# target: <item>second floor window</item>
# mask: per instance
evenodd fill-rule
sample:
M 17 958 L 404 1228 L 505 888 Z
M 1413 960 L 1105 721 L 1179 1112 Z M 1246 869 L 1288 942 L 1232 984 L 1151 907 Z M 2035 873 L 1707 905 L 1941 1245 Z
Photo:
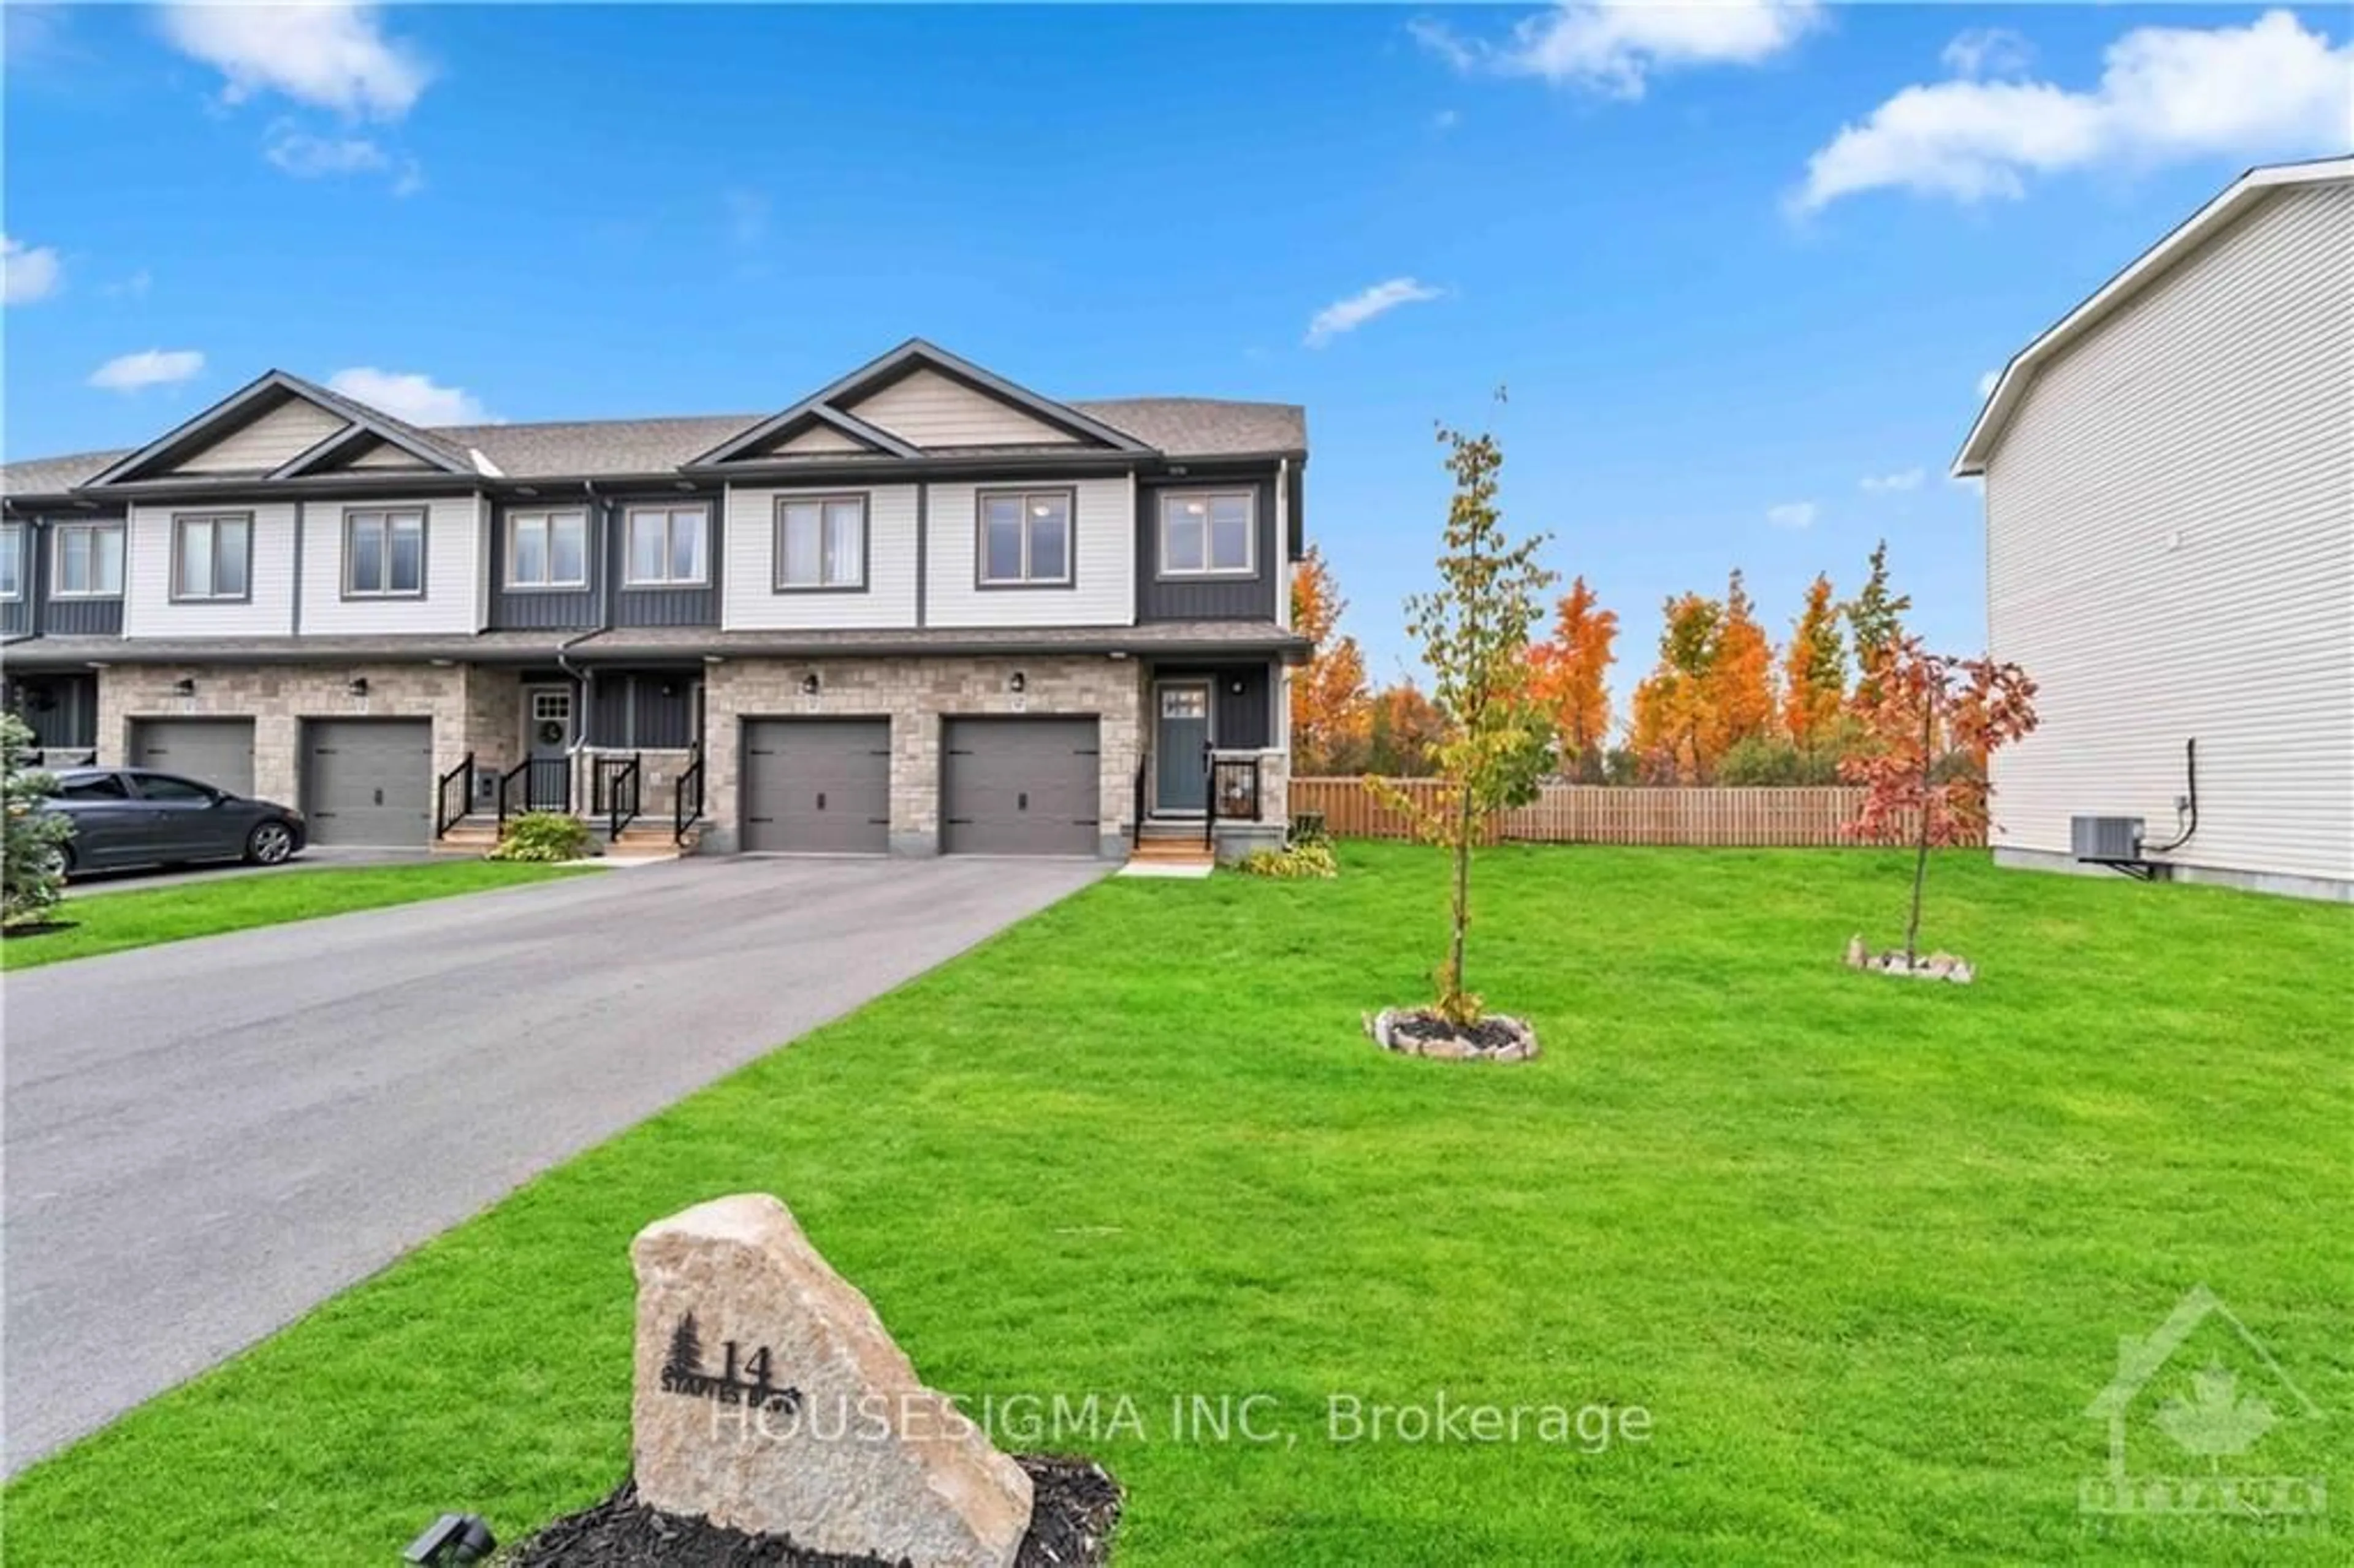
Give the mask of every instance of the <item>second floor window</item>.
M 628 585 L 651 587 L 702 586 L 707 582 L 708 510 L 701 506 L 684 507 L 634 507 L 627 514 Z
M 979 580 L 982 586 L 1053 586 L 1071 583 L 1073 494 L 1068 491 L 983 493 L 980 499 L 981 548 Z
M 62 524 L 55 527 L 55 568 L 50 591 L 55 598 L 118 597 L 122 592 L 123 530 L 120 524 Z
M 1254 498 L 1248 491 L 1165 494 L 1161 501 L 1161 571 L 1162 576 L 1250 575 L 1255 569 Z
M 780 589 L 856 589 L 864 587 L 867 512 L 864 496 L 782 498 L 778 503 L 776 588 Z
M 585 588 L 588 585 L 587 515 L 581 511 L 564 512 L 522 512 L 509 514 L 510 539 L 507 586 L 512 588 Z
M 13 600 L 24 597 L 24 531 L 20 525 L 0 526 L 0 599 Z
M 244 600 L 249 598 L 251 518 L 246 514 L 194 514 L 175 518 L 174 599 L 181 600 Z
M 421 510 L 364 510 L 346 514 L 345 593 L 352 597 L 420 597 L 424 590 L 426 515 Z

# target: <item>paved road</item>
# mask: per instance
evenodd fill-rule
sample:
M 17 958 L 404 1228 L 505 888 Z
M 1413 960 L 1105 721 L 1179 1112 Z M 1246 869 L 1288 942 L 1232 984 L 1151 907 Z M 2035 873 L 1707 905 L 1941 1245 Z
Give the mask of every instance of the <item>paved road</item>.
M 1103 868 L 1083 861 L 732 859 L 677 863 L 192 941 L 21 971 L 5 980 L 5 1404 L 9 1472 L 235 1352 L 557 1162 L 1092 881 Z

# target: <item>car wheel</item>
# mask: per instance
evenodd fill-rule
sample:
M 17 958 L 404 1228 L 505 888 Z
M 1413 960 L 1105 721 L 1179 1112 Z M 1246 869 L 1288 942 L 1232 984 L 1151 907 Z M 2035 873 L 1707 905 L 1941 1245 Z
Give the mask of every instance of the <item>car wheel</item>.
M 293 849 L 293 835 L 285 823 L 274 821 L 262 822 L 252 829 L 247 841 L 246 858 L 250 863 L 267 865 L 280 864 L 290 857 Z
M 74 874 L 75 863 L 73 853 L 69 845 L 58 844 L 50 851 L 48 861 L 49 867 L 61 881 L 69 879 Z

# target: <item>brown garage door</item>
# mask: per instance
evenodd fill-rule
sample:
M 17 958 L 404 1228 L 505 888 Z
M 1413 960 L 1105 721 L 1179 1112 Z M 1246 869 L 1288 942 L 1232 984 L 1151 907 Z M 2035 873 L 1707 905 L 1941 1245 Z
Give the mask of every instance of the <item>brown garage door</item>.
M 186 777 L 238 796 L 250 796 L 253 789 L 254 755 L 254 724 L 251 719 L 211 718 L 204 719 L 143 719 L 133 722 L 131 765 Z
M 942 847 L 947 853 L 1094 855 L 1099 852 L 1099 725 L 1096 718 L 964 718 L 945 720 L 942 768 Z
M 743 848 L 751 852 L 883 853 L 888 850 L 890 732 L 888 719 L 757 719 L 744 723 L 741 802 Z
M 322 844 L 423 845 L 430 842 L 433 779 L 430 720 L 336 719 L 303 721 L 303 809 L 308 818 L 312 841 Z

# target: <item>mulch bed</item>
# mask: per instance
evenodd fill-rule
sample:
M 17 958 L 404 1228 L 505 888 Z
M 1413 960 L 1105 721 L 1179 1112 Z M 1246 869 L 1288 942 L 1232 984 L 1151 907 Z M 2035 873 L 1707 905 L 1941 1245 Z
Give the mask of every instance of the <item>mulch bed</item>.
M 552 1523 L 500 1561 L 507 1568 L 903 1568 L 884 1559 L 801 1550 L 785 1538 L 757 1536 L 647 1508 L 637 1501 L 632 1479 L 599 1505 Z M 1104 1469 L 1088 1460 L 1058 1456 L 1016 1455 L 1014 1459 L 1034 1480 L 1034 1518 L 1016 1557 L 1016 1568 L 1101 1568 L 1107 1562 L 1123 1494 Z
M 1460 1029 L 1428 1009 L 1387 1009 L 1365 1018 L 1366 1033 L 1384 1049 L 1404 1055 L 1509 1064 L 1532 1059 L 1540 1053 L 1534 1032 L 1524 1021 L 1493 1013 Z
M 1417 1040 L 1465 1039 L 1480 1051 L 1497 1051 L 1517 1043 L 1519 1037 L 1510 1026 L 1496 1019 L 1484 1019 L 1462 1029 L 1432 1015 L 1410 1013 L 1399 1015 L 1392 1021 L 1392 1033 Z

